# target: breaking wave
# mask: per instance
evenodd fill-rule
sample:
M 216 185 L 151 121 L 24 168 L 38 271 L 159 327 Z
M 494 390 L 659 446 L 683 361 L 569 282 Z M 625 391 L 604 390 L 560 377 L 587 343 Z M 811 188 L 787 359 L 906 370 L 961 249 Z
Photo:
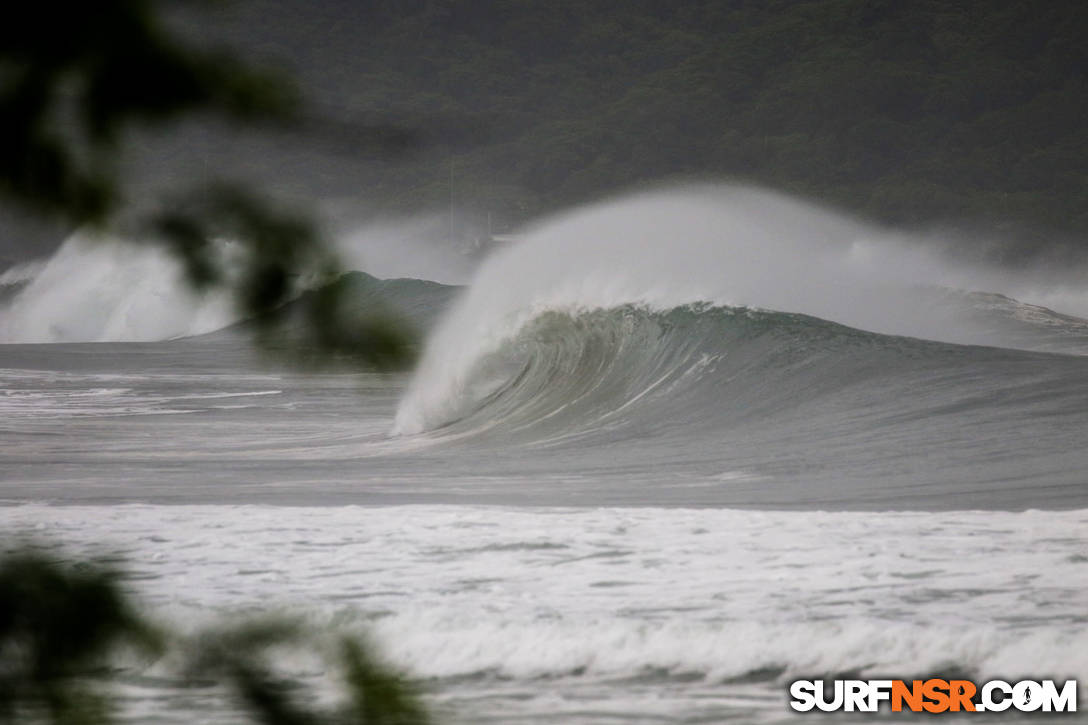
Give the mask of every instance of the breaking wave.
M 852 220 L 783 197 L 749 190 L 704 187 L 641 195 L 576 212 L 531 229 L 522 243 L 486 261 L 470 289 L 432 336 L 410 389 L 399 407 L 394 432 L 418 433 L 454 424 L 480 427 L 538 425 L 560 419 L 568 430 L 594 421 L 610 425 L 639 405 L 683 406 L 689 418 L 712 400 L 719 404 L 724 383 L 749 377 L 745 386 L 727 386 L 759 398 L 764 408 L 783 395 L 796 405 L 810 390 L 828 392 L 840 381 L 856 382 L 871 371 L 893 371 L 906 359 L 957 360 L 971 356 L 985 376 L 987 353 L 961 351 L 922 340 L 1068 353 L 1088 352 L 1088 321 L 990 292 L 961 291 L 981 289 L 1033 294 L 1033 277 L 954 265 L 923 245 L 910 244 Z M 712 379 L 715 392 L 708 397 L 698 381 Z M 1067 290 L 1066 301 L 1075 301 L 1079 292 Z
M 67 239 L 51 257 L 18 264 L 0 273 L 0 343 L 151 342 L 205 334 L 240 322 L 240 317 L 227 292 L 198 293 L 186 282 L 180 263 L 164 249 L 153 245 L 77 232 Z M 447 296 L 435 295 L 436 289 L 452 290 L 448 283 L 461 281 L 476 259 L 450 247 L 445 236 L 437 242 L 433 219 L 424 218 L 380 221 L 350 229 L 329 241 L 348 270 L 364 269 L 383 278 L 411 277 L 399 285 L 369 284 L 353 301 L 361 307 L 372 306 L 381 296 L 413 323 L 428 323 L 445 305 Z M 237 250 L 229 241 L 221 241 L 217 250 L 227 262 Z M 416 278 L 442 281 L 422 291 Z M 298 281 L 301 288 L 308 287 L 305 280 Z
M 78 232 L 67 240 L 50 259 L 10 270 L 13 292 L 0 309 L 0 343 L 106 342 L 111 341 L 154 341 L 201 334 L 224 327 L 238 319 L 228 296 L 221 293 L 198 293 L 189 288 L 180 265 L 161 249 L 113 240 L 101 240 Z

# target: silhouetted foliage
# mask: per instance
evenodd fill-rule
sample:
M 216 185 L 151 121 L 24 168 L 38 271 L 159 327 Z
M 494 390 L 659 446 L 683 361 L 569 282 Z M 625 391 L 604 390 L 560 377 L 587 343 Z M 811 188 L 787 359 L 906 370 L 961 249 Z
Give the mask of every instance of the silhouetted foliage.
M 300 103 L 295 89 L 282 78 L 250 68 L 226 53 L 201 53 L 185 47 L 164 27 L 151 0 L 111 0 L 107 2 L 65 4 L 31 3 L 21 7 L 18 22 L 0 23 L 0 189 L 15 200 L 76 223 L 105 222 L 123 203 L 114 157 L 127 129 L 135 123 L 161 123 L 195 111 L 219 113 L 238 120 L 287 120 L 297 113 Z
M 283 620 L 254 621 L 232 628 L 205 633 L 195 644 L 190 659 L 190 674 L 200 679 L 214 677 L 229 687 L 255 721 L 269 725 L 424 725 L 430 720 L 412 690 L 386 666 L 379 663 L 364 644 L 351 638 L 342 638 L 324 655 L 342 680 L 345 698 L 328 709 L 321 709 L 314 702 L 305 700 L 297 685 L 279 674 L 272 660 L 286 648 L 307 647 L 311 650 L 321 650 L 307 636 L 304 628 Z
M 97 566 L 67 566 L 29 550 L 0 559 L 0 722 L 50 722 L 59 725 L 79 725 L 109 722 L 111 709 L 107 695 L 90 686 L 90 677 L 104 678 L 113 657 L 125 646 L 147 653 L 157 653 L 163 640 L 136 612 L 117 586 L 117 573 Z
M 262 341 L 276 340 L 273 311 L 302 290 L 298 280 L 329 281 L 338 275 L 337 263 L 308 214 L 283 210 L 278 202 L 242 185 L 216 181 L 178 192 L 160 211 L 133 212 L 116 162 L 134 125 L 160 125 L 191 113 L 209 114 L 248 124 L 256 122 L 293 123 L 304 132 L 316 122 L 306 114 L 295 87 L 280 76 L 253 68 L 226 52 L 197 51 L 183 43 L 162 21 L 160 4 L 149 0 L 109 0 L 104 2 L 64 5 L 61 19 L 55 6 L 33 3 L 21 9 L 19 21 L 0 24 L 0 193 L 14 203 L 75 225 L 111 226 L 137 212 L 138 220 L 125 219 L 126 226 L 139 232 L 138 241 L 161 241 L 180 258 L 196 287 L 225 286 L 234 292 L 241 313 L 264 321 Z M 310 316 L 311 335 L 292 341 L 311 362 L 332 355 L 383 368 L 403 366 L 409 361 L 411 331 L 375 314 L 355 325 L 330 293 L 318 298 Z M 384 154 L 402 152 L 415 144 L 414 134 L 387 123 L 377 122 L 355 129 L 354 144 Z M 244 253 L 227 260 L 219 249 L 224 238 L 240 246 Z
M 161 21 L 158 4 L 148 0 L 111 0 L 67 5 L 32 4 L 21 7 L 18 22 L 0 23 L 0 193 L 11 202 L 73 225 L 116 226 L 129 210 L 116 160 L 134 124 L 162 124 L 190 112 L 212 113 L 245 123 L 307 121 L 294 88 L 280 77 L 250 68 L 227 53 L 198 52 L 182 44 Z M 334 258 L 309 214 L 290 210 L 243 185 L 217 182 L 182 191 L 161 209 L 124 222 L 144 242 L 162 243 L 179 258 L 195 288 L 225 286 L 234 291 L 241 311 L 259 321 L 260 339 L 275 344 L 279 309 L 309 283 L 321 288 L 302 300 L 309 325 L 289 341 L 312 362 L 337 357 L 387 368 L 406 364 L 412 340 L 408 330 L 376 311 L 362 319 L 347 312 L 332 281 L 340 274 Z M 126 647 L 154 657 L 180 641 L 149 626 L 120 588 L 118 572 L 94 564 L 67 565 L 28 550 L 0 559 L 0 722 L 48 722 L 57 725 L 101 725 L 112 722 L 113 704 L 106 689 L 119 652 Z M 331 661 L 343 674 L 344 702 L 328 713 L 315 708 L 314 699 L 293 696 L 298 686 L 279 677 L 263 656 L 268 647 L 287 644 L 317 652 L 322 646 L 299 628 L 280 623 L 251 623 L 213 633 L 186 647 L 193 669 L 233 690 L 257 723 L 310 723 L 420 725 L 428 720 L 413 694 L 359 642 L 344 638 Z M 381 122 L 356 131 L 356 143 L 384 153 L 403 151 L 416 143 L 413 134 Z M 225 254 L 221 239 L 233 242 L 240 254 Z
M 405 322 L 392 318 L 381 306 L 361 314 L 347 306 L 336 281 L 341 274 L 335 260 L 323 243 L 313 221 L 306 214 L 272 206 L 270 202 L 242 186 L 216 183 L 172 202 L 166 210 L 150 216 L 145 232 L 162 239 L 184 264 L 191 282 L 197 289 L 220 284 L 233 288 L 240 309 L 257 323 L 257 338 L 264 346 L 303 364 L 316 365 L 345 358 L 364 362 L 381 370 L 405 367 L 412 359 L 414 332 Z M 306 288 L 315 288 L 298 299 L 307 323 L 287 334 L 281 327 L 285 304 Z M 245 241 L 238 256 L 222 260 L 223 251 L 215 241 L 223 239 Z
M 331 646 L 298 624 L 281 619 L 253 620 L 205 631 L 187 640 L 148 624 L 120 585 L 120 572 L 94 563 L 65 564 L 27 549 L 0 558 L 0 723 L 51 723 L 55 725 L 107 725 L 115 721 L 116 703 L 109 690 L 110 681 L 119 671 L 117 659 L 123 649 L 135 650 L 149 661 L 170 654 L 184 666 L 180 681 L 219 685 L 231 693 L 252 722 L 268 725 L 425 725 L 430 721 L 415 692 L 360 641 L 342 636 Z M 339 697 L 329 708 L 320 707 L 317 695 L 279 672 L 273 660 L 291 649 L 323 657 Z

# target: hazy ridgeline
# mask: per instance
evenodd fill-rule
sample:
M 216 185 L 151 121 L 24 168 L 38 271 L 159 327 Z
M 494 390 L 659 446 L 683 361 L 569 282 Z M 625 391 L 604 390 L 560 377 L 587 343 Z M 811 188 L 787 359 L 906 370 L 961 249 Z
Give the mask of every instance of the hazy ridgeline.
M 1087 231 L 1082 173 L 1088 162 L 1085 131 L 1088 12 L 1081 3 L 967 2 L 808 0 L 797 2 L 605 2 L 574 0 L 531 4 L 507 0 L 313 4 L 282 0 L 272 3 L 237 3 L 199 29 L 204 36 L 225 38 L 290 67 L 327 117 L 342 119 L 344 133 L 311 164 L 261 146 L 265 175 L 285 184 L 311 184 L 325 196 L 404 208 L 449 202 L 451 175 L 454 203 L 474 212 L 477 230 L 489 212 L 500 229 L 555 208 L 673 175 L 729 176 L 820 199 L 878 219 L 908 224 L 961 223 L 1023 234 L 1020 254 L 1044 242 L 1033 230 Z M 376 166 L 352 153 L 350 124 L 377 117 L 418 129 L 425 144 L 414 163 Z
M 250 57 L 293 72 L 315 115 L 304 134 L 243 131 L 195 121 L 166 133 L 143 134 L 125 153 L 135 193 L 151 197 L 178 179 L 236 173 L 324 205 L 337 214 L 359 217 L 380 208 L 404 211 L 453 203 L 461 211 L 454 233 L 465 239 L 492 228 L 500 232 L 550 210 L 670 176 L 725 176 L 823 200 L 872 218 L 913 226 L 956 225 L 1015 241 L 986 251 L 994 257 L 1068 253 L 1086 229 L 1083 170 L 1088 165 L 1084 44 L 1088 21 L 1082 3 L 968 2 L 813 0 L 798 2 L 627 2 L 566 1 L 529 4 L 505 0 L 374 3 L 235 2 L 214 9 L 170 8 L 175 24 L 198 44 L 234 46 Z M 375 123 L 411 129 L 420 143 L 413 157 L 388 164 L 365 138 Z M 17 226 L 19 238 L 4 240 L 9 258 L 25 257 L 32 231 Z M 58 242 L 55 229 L 37 234 L 46 244 Z M 960 239 L 958 247 L 973 255 L 979 246 Z M 1056 232 L 1073 236 L 1059 245 Z

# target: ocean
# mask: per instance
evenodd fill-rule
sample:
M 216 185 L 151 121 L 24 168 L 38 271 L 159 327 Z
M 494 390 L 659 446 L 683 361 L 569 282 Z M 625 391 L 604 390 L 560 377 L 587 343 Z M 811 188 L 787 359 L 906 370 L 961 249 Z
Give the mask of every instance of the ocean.
M 235 615 L 290 611 L 325 630 L 367 634 L 391 662 L 418 681 L 442 723 L 795 722 L 786 689 L 792 679 L 841 676 L 913 678 L 921 675 L 1088 680 L 1088 303 L 1088 288 L 1062 270 L 997 268 L 955 259 L 926 238 L 890 232 L 773 193 L 703 185 L 654 191 L 577 209 L 528 227 L 460 284 L 353 275 L 361 300 L 379 296 L 426 332 L 422 358 L 411 373 L 300 372 L 254 352 L 223 300 L 188 292 L 168 259 L 73 238 L 53 256 L 0 277 L 0 523 L 11 545 L 27 538 L 68 558 L 105 555 L 127 563 L 126 585 L 160 618 L 186 631 Z M 134 722 L 237 722 L 233 705 L 219 693 L 182 687 L 151 665 L 122 679 L 126 719 Z M 291 662 L 297 677 L 321 681 L 311 662 Z

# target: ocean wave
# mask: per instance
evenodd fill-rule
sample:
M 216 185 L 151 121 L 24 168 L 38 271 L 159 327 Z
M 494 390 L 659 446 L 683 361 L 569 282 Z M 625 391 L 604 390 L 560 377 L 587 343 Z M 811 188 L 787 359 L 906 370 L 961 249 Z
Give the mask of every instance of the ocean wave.
M 225 290 L 197 293 L 186 281 L 179 264 L 164 250 L 128 241 L 95 239 L 76 233 L 51 258 L 15 266 L 0 275 L 0 343 L 151 342 L 198 336 L 230 328 L 245 332 L 250 329 Z M 376 309 L 390 311 L 415 326 L 428 327 L 447 306 L 457 287 L 415 279 L 383 280 L 355 270 L 344 274 L 330 284 L 337 286 L 346 312 L 364 319 Z M 281 332 L 288 337 L 311 323 L 296 300 L 287 303 Z M 308 294 L 304 284 L 299 296 Z
M 547 470 L 561 457 L 565 469 L 591 475 L 618 500 L 724 500 L 777 506 L 816 505 L 856 508 L 920 507 L 993 508 L 1084 505 L 1084 411 L 1088 396 L 1088 357 L 941 342 L 869 332 L 800 314 L 693 303 L 659 311 L 640 304 L 589 310 L 546 310 L 531 317 L 507 337 L 473 346 L 473 355 L 457 377 L 442 369 L 432 378 L 423 367 L 396 411 L 395 432 L 474 454 L 475 464 L 517 473 Z
M 506 436 L 529 435 L 542 442 L 637 425 L 639 435 L 675 433 L 678 427 L 706 434 L 800 410 L 818 398 L 831 400 L 848 388 L 858 397 L 855 404 L 879 403 L 885 414 L 893 414 L 922 371 L 934 376 L 934 386 L 955 401 L 957 391 L 939 383 L 951 375 L 964 385 L 958 394 L 970 395 L 972 383 L 989 379 L 987 386 L 1021 388 L 1023 379 L 1003 379 L 996 370 L 1013 360 L 1036 361 L 1040 370 L 1055 366 L 1080 371 L 1084 365 L 1019 351 L 957 345 L 867 332 L 804 315 L 703 304 L 682 305 L 662 312 L 636 305 L 581 311 L 549 310 L 534 316 L 508 338 L 480 351 L 465 375 L 427 397 L 418 389 L 402 403 L 396 419 L 399 433 L 441 430 L 446 435 L 500 431 Z M 1083 335 L 1084 321 L 1046 317 L 1046 331 L 1073 339 Z
M 181 265 L 163 249 L 116 239 L 99 239 L 77 231 L 47 260 L 9 270 L 11 294 L 0 298 L 0 343 L 106 342 L 111 341 L 156 341 L 201 334 L 226 326 L 238 319 L 231 301 L 225 293 L 197 293 L 186 282 Z

